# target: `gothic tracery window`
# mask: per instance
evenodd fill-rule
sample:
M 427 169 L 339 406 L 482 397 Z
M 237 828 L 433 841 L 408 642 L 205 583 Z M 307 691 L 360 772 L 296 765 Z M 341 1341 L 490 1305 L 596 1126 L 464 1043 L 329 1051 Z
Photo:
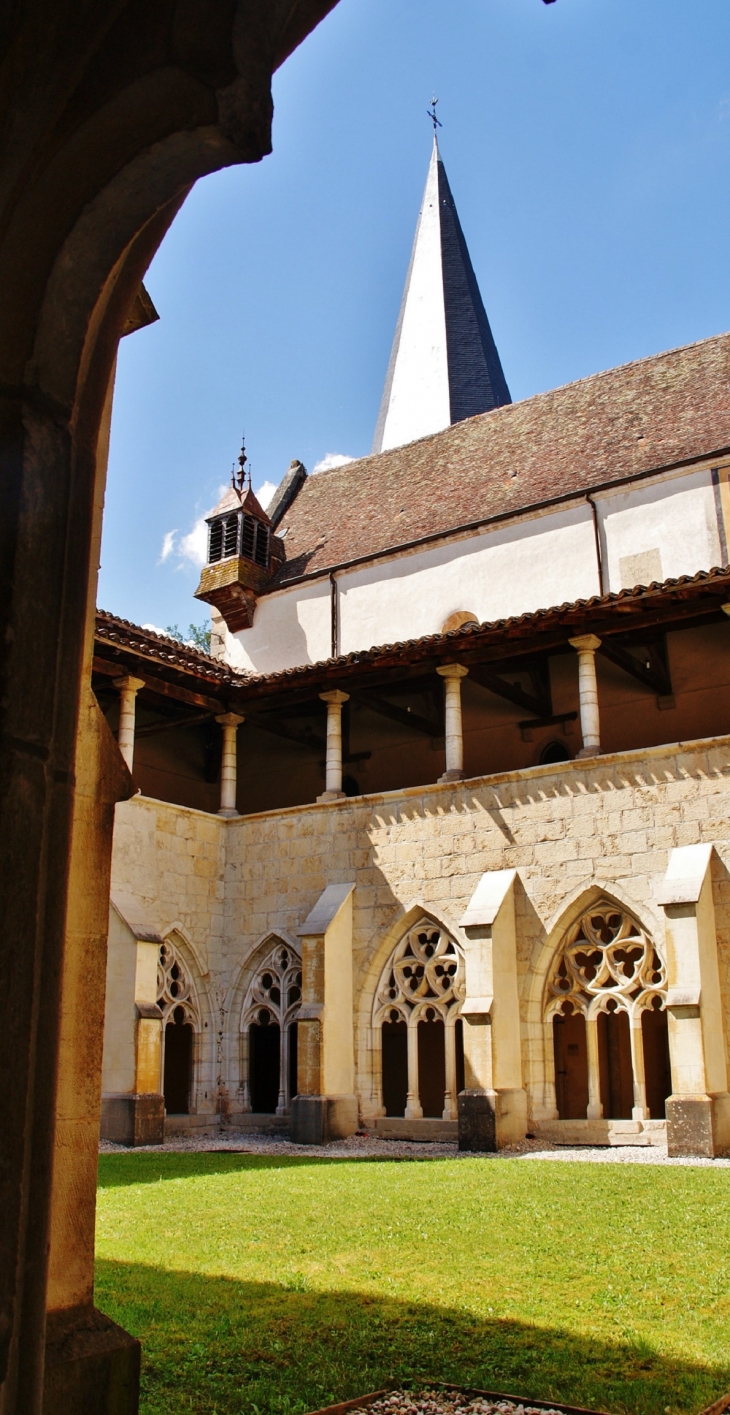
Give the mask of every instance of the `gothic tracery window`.
M 454 939 L 441 927 L 425 917 L 407 931 L 394 950 L 384 970 L 376 993 L 372 1026 L 379 1030 L 382 1047 L 382 1101 L 386 1114 L 415 1119 L 425 1116 L 453 1119 L 456 1114 L 456 1100 L 463 1061 L 458 1015 L 465 995 L 463 960 Z
M 258 1113 L 283 1113 L 288 1110 L 291 1097 L 296 1091 L 296 1021 L 300 1007 L 302 982 L 301 960 L 295 949 L 277 939 L 258 967 L 248 988 L 241 1015 L 241 1031 L 246 1043 L 242 1057 L 243 1108 Z
M 546 1019 L 552 1026 L 555 1062 L 557 1106 L 560 1118 L 662 1118 L 665 1098 L 671 1089 L 666 1019 L 666 967 L 654 943 L 626 910 L 603 898 L 583 913 L 569 931 L 548 980 Z M 595 1046 L 589 1043 L 588 1028 L 595 1028 Z
M 163 1075 L 162 1082 L 166 1113 L 171 1114 L 184 1114 L 189 1112 L 194 1066 L 194 1034 L 199 1028 L 199 1014 L 191 981 L 183 962 L 169 939 L 160 946 L 158 965 L 157 1000 L 163 1019 Z

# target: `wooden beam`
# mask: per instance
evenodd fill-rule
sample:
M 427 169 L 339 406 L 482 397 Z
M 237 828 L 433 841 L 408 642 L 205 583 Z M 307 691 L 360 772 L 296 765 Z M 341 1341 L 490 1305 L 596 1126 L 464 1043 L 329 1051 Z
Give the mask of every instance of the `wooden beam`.
M 209 721 L 212 716 L 212 712 L 202 712 L 186 717 L 179 717 L 135 728 L 135 740 L 140 738 L 167 731 L 177 727 L 189 727 L 198 725 L 205 721 Z
M 658 696 L 670 696 L 673 692 L 667 658 L 665 641 L 655 641 L 644 647 L 630 648 L 612 640 L 602 640 L 599 652 Z
M 533 671 L 534 664 L 529 670 L 532 686 L 539 691 L 531 693 L 522 688 L 518 683 L 510 683 L 500 675 L 481 665 L 471 665 L 469 669 L 469 677 L 480 686 L 530 713 L 537 718 L 551 717 L 552 707 L 549 690 L 549 678 L 546 689 L 545 676 Z
M 326 749 L 325 740 L 313 734 L 306 734 L 298 731 L 273 718 L 263 714 L 252 714 L 247 712 L 245 704 L 242 709 L 246 721 L 252 725 L 264 731 L 295 743 L 318 753 Z
M 379 693 L 373 691 L 361 690 L 350 694 L 352 701 L 358 703 L 379 715 L 432 738 L 443 736 L 444 728 L 437 720 L 430 720 L 417 713 L 412 712 L 409 708 L 396 705 L 385 698 Z

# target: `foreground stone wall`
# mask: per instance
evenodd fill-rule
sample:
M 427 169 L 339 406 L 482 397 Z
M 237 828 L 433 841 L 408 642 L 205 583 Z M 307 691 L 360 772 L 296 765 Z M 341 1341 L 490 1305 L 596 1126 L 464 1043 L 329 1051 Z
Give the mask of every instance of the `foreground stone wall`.
M 290 942 L 327 885 L 353 882 L 353 946 L 357 1087 L 363 1115 L 372 1114 L 370 1020 L 374 994 L 383 966 L 405 926 L 426 911 L 463 942 L 459 922 L 483 872 L 516 868 L 520 882 L 516 896 L 518 964 L 524 1073 L 532 1122 L 554 1115 L 554 1098 L 546 1079 L 542 998 L 546 974 L 566 927 L 600 888 L 628 907 L 662 950 L 666 919 L 657 899 L 672 848 L 699 843 L 714 843 L 713 884 L 724 1016 L 730 1011 L 730 736 L 530 769 L 525 771 L 226 820 L 139 797 L 117 807 L 112 887 L 135 893 L 162 936 L 174 935 L 196 977 L 206 1035 L 201 1038 L 196 1103 L 201 1113 L 236 1110 L 239 1076 L 239 1027 L 241 1003 L 257 953 L 273 933 Z

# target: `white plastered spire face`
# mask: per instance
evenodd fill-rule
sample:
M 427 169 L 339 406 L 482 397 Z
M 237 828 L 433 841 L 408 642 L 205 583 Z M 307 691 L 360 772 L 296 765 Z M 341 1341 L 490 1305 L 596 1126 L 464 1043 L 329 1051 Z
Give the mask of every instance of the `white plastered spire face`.
M 438 149 L 435 139 L 394 341 L 373 448 L 374 452 L 383 451 L 445 429 L 451 422 L 439 206 Z

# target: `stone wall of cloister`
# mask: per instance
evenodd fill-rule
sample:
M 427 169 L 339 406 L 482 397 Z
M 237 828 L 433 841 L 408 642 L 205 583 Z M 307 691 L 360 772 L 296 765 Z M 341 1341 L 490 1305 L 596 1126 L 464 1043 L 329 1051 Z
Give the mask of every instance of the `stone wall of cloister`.
M 446 928 L 459 945 L 467 942 L 459 923 L 484 872 L 518 870 L 515 906 L 523 1072 L 531 1124 L 555 1114 L 544 1022 L 546 978 L 567 930 L 601 894 L 628 910 L 663 955 L 666 919 L 658 898 L 672 848 L 705 843 L 714 845 L 712 880 L 725 1033 L 730 1011 L 730 737 L 652 748 L 467 780 L 226 819 L 138 796 L 117 806 L 112 889 L 135 897 L 160 936 L 183 941 L 186 966 L 194 972 L 197 995 L 205 998 L 205 1033 L 199 1038 L 193 1108 L 200 1114 L 235 1114 L 239 1105 L 241 1011 L 254 966 L 270 938 L 290 944 L 327 885 L 353 883 L 353 962 L 356 1087 L 364 1119 L 370 1114 L 373 1002 L 383 968 L 404 930 L 425 915 Z

